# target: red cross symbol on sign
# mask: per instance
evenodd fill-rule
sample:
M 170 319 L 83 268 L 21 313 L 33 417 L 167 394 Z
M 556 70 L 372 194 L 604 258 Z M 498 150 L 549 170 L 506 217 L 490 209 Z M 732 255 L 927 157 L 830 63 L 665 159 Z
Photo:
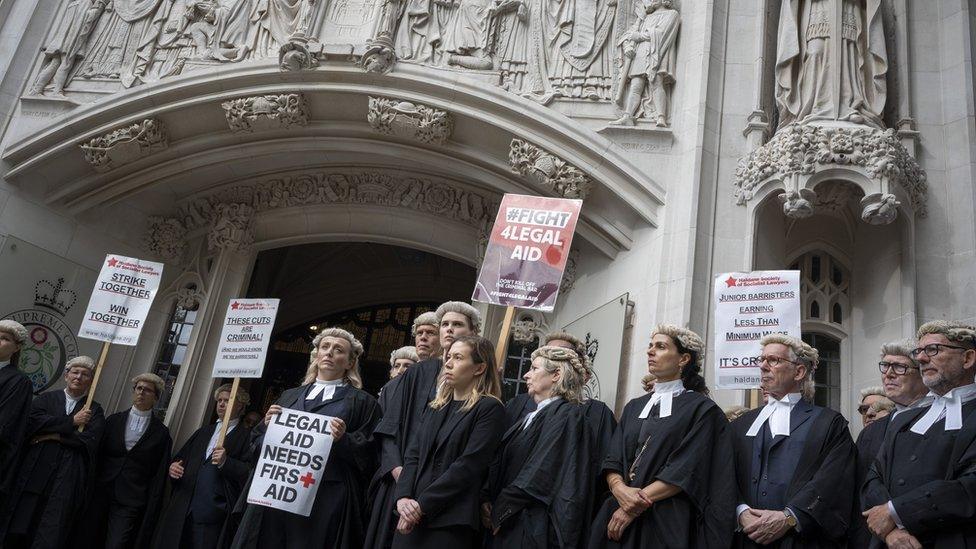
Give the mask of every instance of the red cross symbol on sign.
M 305 488 L 307 488 L 316 482 L 310 472 L 307 472 L 304 476 L 300 477 L 299 480 Z

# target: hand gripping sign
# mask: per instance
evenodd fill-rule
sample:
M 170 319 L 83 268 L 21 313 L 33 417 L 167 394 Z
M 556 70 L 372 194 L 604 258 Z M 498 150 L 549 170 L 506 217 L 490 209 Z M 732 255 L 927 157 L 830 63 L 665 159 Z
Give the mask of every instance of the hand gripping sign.
M 309 516 L 328 461 L 333 441 L 329 424 L 333 418 L 286 408 L 272 420 L 264 437 L 264 441 L 247 498 L 248 503 L 269 507 L 304 516 Z

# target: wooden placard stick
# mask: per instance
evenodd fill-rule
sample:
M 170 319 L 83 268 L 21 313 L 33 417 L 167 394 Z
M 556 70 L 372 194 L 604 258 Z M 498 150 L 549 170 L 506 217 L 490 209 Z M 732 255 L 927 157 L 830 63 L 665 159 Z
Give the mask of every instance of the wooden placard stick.
M 515 313 L 515 307 L 511 306 L 507 306 L 503 321 L 501 331 L 496 346 L 496 368 L 504 371 L 505 360 L 509 337 Z
M 94 394 L 98 384 L 103 366 L 106 361 L 110 346 L 110 342 L 103 342 L 103 345 L 98 360 L 96 364 L 92 383 L 89 389 L 85 405 L 82 409 L 82 411 L 90 409 L 91 404 L 93 400 Z M 85 427 L 84 423 L 78 427 L 78 432 L 83 432 Z
M 228 426 L 231 419 L 236 401 L 240 381 L 240 377 L 234 377 L 229 401 L 225 410 L 219 435 L 215 447 L 223 447 L 224 441 L 228 430 Z

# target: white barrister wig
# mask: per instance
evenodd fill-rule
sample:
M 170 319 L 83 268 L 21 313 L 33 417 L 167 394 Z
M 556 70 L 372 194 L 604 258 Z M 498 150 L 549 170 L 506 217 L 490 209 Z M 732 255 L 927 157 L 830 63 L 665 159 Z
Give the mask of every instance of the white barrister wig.
M 428 325 L 437 328 L 439 325 L 439 318 L 436 312 L 432 311 L 428 311 L 418 316 L 414 319 L 411 331 L 411 335 L 416 336 L 417 330 L 420 326 Z
M 81 355 L 68 360 L 63 371 L 68 373 L 72 368 L 79 367 L 85 368 L 93 372 L 95 368 L 95 362 L 90 356 Z
M 438 321 L 438 325 L 445 314 L 450 312 L 462 314 L 468 318 L 472 329 L 472 334 L 480 334 L 481 320 L 480 314 L 474 307 L 467 303 L 458 301 L 450 301 L 442 304 L 437 308 L 436 313 Z
M 317 349 L 321 341 L 326 337 L 333 337 L 345 339 L 350 343 L 350 356 L 349 358 L 350 368 L 346 370 L 345 378 L 348 383 L 356 388 L 361 389 L 363 385 L 362 381 L 358 368 L 358 361 L 364 350 L 364 348 L 360 341 L 350 332 L 341 328 L 335 327 L 329 327 L 320 331 L 318 335 L 313 339 L 312 343 L 313 349 Z M 303 384 L 308 384 L 313 382 L 317 378 L 318 361 L 313 359 L 308 368 Z
M 924 335 L 933 334 L 939 334 L 944 335 L 950 341 L 966 345 L 970 347 L 976 347 L 976 327 L 956 321 L 937 320 L 925 323 L 919 328 L 916 336 L 920 340 Z
M 414 346 L 405 346 L 392 351 L 390 358 L 390 366 L 393 367 L 396 361 L 402 359 L 407 359 L 417 363 L 420 359 Z
M 24 345 L 28 338 L 28 331 L 23 325 L 13 320 L 5 319 L 0 320 L 0 331 L 11 334 L 14 338 L 17 344 Z
M 791 351 L 791 360 L 804 363 L 809 368 L 808 376 L 817 368 L 819 361 L 819 354 L 817 350 L 798 338 L 778 333 L 764 336 L 760 342 L 763 347 L 770 344 L 781 344 L 787 346 Z
M 557 340 L 561 340 L 569 342 L 574 348 L 582 363 L 585 368 L 590 369 L 592 368 L 586 349 L 585 344 L 575 336 L 566 332 L 558 331 L 548 333 L 545 335 L 543 346 L 549 346 L 552 341 Z
M 678 343 L 682 347 L 687 350 L 695 353 L 695 359 L 699 368 L 703 367 L 705 351 L 705 344 L 702 338 L 695 331 L 672 324 L 660 324 L 652 331 L 651 338 L 658 334 L 666 335 Z
M 918 367 L 919 363 L 912 354 L 912 350 L 915 346 L 913 341 L 902 340 L 886 343 L 882 345 L 880 355 L 882 358 L 887 355 L 904 357 L 910 360 L 913 366 Z

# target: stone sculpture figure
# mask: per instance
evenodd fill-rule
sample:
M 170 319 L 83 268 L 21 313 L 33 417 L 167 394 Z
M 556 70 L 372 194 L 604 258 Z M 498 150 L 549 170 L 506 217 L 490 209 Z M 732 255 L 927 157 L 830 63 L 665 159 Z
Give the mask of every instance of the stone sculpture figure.
M 542 102 L 546 103 L 556 97 L 583 98 L 597 100 L 611 100 L 611 81 L 610 58 L 606 46 L 613 27 L 617 4 L 616 0 L 542 0 L 542 10 L 535 26 L 541 38 L 541 46 L 544 50 L 539 57 L 544 60 L 548 81 Z
M 617 101 L 624 112 L 622 116 L 611 124 L 634 126 L 639 113 L 643 116 L 654 120 L 657 126 L 664 127 L 669 124 L 670 102 L 670 88 L 675 80 L 674 71 L 676 60 L 676 39 L 680 24 L 680 17 L 670 0 L 642 0 L 638 7 L 638 20 L 631 26 L 618 43 L 624 62 L 619 76 Z
M 487 53 L 494 58 L 494 68 L 500 72 L 500 84 L 503 89 L 513 92 L 520 92 L 527 86 L 526 77 L 528 72 L 529 50 L 529 7 L 524 0 L 494 0 L 490 8 L 489 23 L 486 33 Z
M 405 60 L 424 62 L 432 59 L 432 50 L 431 41 L 433 21 L 432 16 L 432 0 L 406 0 L 403 4 L 403 9 L 396 34 L 395 50 L 398 58 Z
M 99 19 L 104 12 L 109 0 L 75 0 L 67 5 L 60 27 L 55 31 L 53 40 L 43 49 L 44 61 L 41 69 L 30 89 L 29 93 L 33 95 L 41 95 L 48 84 L 52 85 L 52 95 L 62 96 L 68 77 L 78 60 L 85 56 L 88 39 L 94 30 Z
M 123 85 L 131 85 L 133 81 L 122 78 L 128 68 L 134 63 L 137 50 L 143 46 L 151 24 L 160 22 L 160 9 L 165 14 L 162 18 L 164 21 L 172 1 L 150 0 L 111 0 L 107 5 L 96 29 L 92 35 L 87 54 L 78 70 L 71 78 L 106 78 L 123 80 Z
M 830 120 L 837 120 L 883 128 L 882 116 L 886 98 L 886 77 L 888 66 L 881 0 L 783 0 L 778 33 L 776 68 L 776 96 L 781 128 L 797 123 Z
M 443 49 L 447 56 L 445 60 L 447 65 L 455 65 L 473 69 L 488 69 L 492 67 L 492 62 L 485 53 L 488 20 L 490 16 L 494 0 L 458 0 L 450 26 L 447 30 L 443 43 Z

